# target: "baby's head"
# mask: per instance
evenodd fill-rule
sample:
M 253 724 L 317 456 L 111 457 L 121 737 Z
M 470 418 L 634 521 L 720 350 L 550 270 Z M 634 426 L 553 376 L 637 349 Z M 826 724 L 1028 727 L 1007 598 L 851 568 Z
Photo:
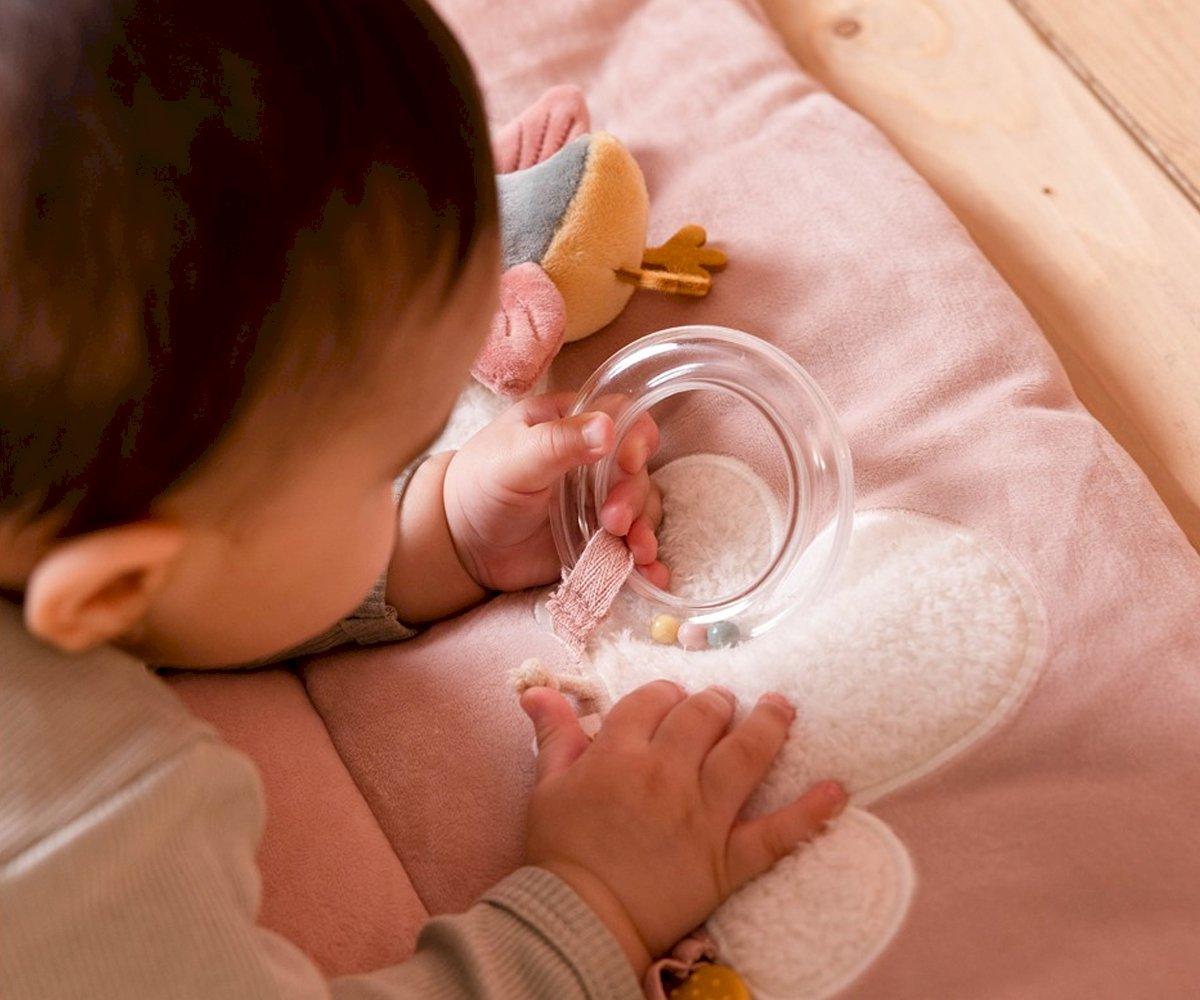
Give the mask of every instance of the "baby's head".
M 481 343 L 495 301 L 496 241 L 494 185 L 483 110 L 470 67 L 451 35 L 420 0 L 243 0 L 239 3 L 150 0 L 0 0 L 0 586 L 23 597 L 28 628 L 68 650 L 114 641 L 153 660 L 194 665 L 246 661 L 286 648 L 326 626 L 357 604 L 387 563 L 394 527 L 390 481 L 439 429 Z

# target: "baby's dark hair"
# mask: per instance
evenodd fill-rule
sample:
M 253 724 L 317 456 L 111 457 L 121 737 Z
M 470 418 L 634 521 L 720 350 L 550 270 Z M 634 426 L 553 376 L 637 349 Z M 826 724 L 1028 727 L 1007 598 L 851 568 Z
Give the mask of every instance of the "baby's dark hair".
M 413 287 L 436 274 L 448 296 L 495 215 L 494 181 L 482 102 L 469 64 L 450 31 L 420 0 L 0 0 L 0 508 L 28 516 L 64 511 L 66 536 L 139 518 L 210 451 L 281 353 L 304 352 L 303 332 L 271 320 L 287 275 L 303 263 L 295 259 L 298 235 L 327 225 L 331 197 L 353 206 L 365 201 L 369 177 L 386 176 L 404 246 L 379 249 L 396 261 L 395 287 Z M 373 289 L 340 288 L 347 311 L 376 296 Z M 322 246 L 335 247 L 339 234 L 321 234 Z

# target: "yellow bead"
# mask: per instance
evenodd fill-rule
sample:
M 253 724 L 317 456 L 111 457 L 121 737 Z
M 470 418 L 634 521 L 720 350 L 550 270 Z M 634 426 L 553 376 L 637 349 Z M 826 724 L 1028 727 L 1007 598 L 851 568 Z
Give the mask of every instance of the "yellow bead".
M 669 1000 L 751 1000 L 751 995 L 747 986 L 734 970 L 727 966 L 716 964 L 704 964 L 695 969 L 686 980 L 671 991 Z
M 680 619 L 668 614 L 659 614 L 652 619 L 650 630 L 652 639 L 659 644 L 673 645 L 676 641 L 680 625 Z

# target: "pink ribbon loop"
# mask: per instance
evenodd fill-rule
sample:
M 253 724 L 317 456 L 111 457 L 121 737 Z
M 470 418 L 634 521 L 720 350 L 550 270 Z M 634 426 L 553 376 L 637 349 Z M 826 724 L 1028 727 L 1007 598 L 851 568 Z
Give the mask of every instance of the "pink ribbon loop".
M 572 649 L 576 656 L 581 656 L 590 638 L 606 615 L 634 565 L 633 557 L 623 539 L 600 528 L 589 540 L 574 567 L 565 575 L 562 583 L 547 601 L 547 609 L 554 632 Z

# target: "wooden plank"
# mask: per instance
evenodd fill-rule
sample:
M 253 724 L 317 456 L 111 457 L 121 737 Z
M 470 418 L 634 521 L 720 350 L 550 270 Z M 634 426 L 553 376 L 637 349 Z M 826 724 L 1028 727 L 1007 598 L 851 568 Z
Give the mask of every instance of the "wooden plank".
M 1200 202 L 1200 7 L 1191 0 L 1011 0 L 1035 30 L 1059 54 L 1199 210 Z
M 1081 399 L 1146 472 L 1193 543 L 1200 546 L 1200 288 L 1195 266 L 1200 257 L 1200 213 L 1006 0 L 762 0 L 800 63 L 836 95 L 874 121 L 935 187 L 1030 309 L 1062 360 Z

